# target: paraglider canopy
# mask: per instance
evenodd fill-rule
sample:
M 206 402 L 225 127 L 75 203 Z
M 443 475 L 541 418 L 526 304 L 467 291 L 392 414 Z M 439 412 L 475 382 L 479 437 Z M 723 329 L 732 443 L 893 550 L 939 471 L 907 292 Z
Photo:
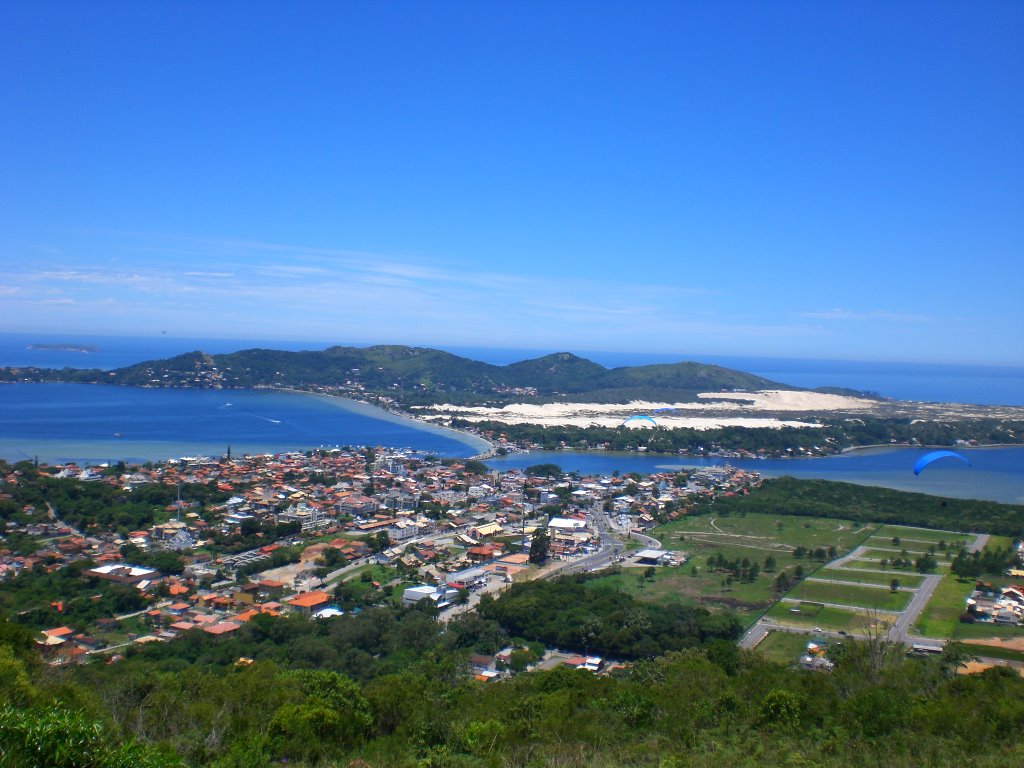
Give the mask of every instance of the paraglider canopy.
M 970 462 L 963 456 L 955 452 L 947 450 L 940 450 L 926 454 L 919 459 L 914 466 L 913 471 L 915 475 L 919 475 L 921 471 L 935 461 L 948 457 L 957 459 L 970 466 Z
M 636 422 L 639 421 L 644 422 L 648 422 L 652 425 L 656 427 L 657 423 L 652 417 L 645 415 L 634 415 L 624 420 L 623 426 L 628 425 L 632 422 Z

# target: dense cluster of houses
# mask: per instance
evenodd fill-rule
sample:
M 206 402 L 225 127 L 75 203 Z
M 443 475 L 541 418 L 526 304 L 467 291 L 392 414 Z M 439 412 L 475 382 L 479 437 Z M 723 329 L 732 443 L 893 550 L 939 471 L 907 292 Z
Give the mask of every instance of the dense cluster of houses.
M 37 537 L 45 545 L 29 558 L 0 547 L 0 579 L 13 577 L 40 562 L 51 570 L 88 558 L 91 566 L 82 575 L 134 587 L 151 597 L 150 608 L 141 615 L 146 631 L 127 633 L 128 642 L 166 641 L 196 628 L 215 636 L 229 635 L 257 615 L 297 612 L 315 619 L 341 613 L 321 579 L 326 561 L 339 572 L 371 563 L 395 567 L 394 583 L 405 586 L 394 598 L 407 605 L 430 599 L 440 610 L 452 605 L 461 590 L 473 590 L 495 577 L 507 582 L 529 567 L 529 542 L 542 527 L 548 534 L 550 558 L 572 560 L 601 546 L 593 515 L 602 510 L 618 520 L 623 531 L 641 531 L 684 513 L 694 495 L 743 492 L 758 481 L 757 475 L 726 468 L 708 468 L 681 478 L 674 472 L 644 477 L 535 477 L 518 470 L 472 474 L 461 462 L 430 460 L 410 452 L 380 450 L 372 455 L 351 449 L 315 452 L 217 458 L 187 457 L 150 466 L 131 466 L 120 474 L 72 465 L 38 470 L 82 481 L 112 483 L 127 491 L 150 482 L 187 489 L 190 483 L 216 487 L 223 501 L 205 506 L 181 497 L 164 510 L 164 519 L 145 531 L 89 531 L 88 537 L 60 522 L 58 509 L 31 514 L 32 524 L 7 523 L 7 532 Z M 70 661 L 102 648 L 113 616 L 86 633 L 58 626 L 39 637 L 40 649 L 53 661 Z M 184 574 L 170 577 L 126 561 L 120 552 L 127 543 L 146 551 L 175 551 L 185 562 Z M 245 530 L 279 530 L 284 523 L 288 536 L 243 552 L 219 553 L 212 542 L 216 534 L 237 534 Z M 278 548 L 302 549 L 299 561 L 269 574 L 258 569 Z
M 996 624 L 1012 626 L 1024 626 L 1024 586 L 1014 585 L 999 588 L 985 582 L 979 581 L 966 601 L 966 614 L 971 622 L 988 622 Z

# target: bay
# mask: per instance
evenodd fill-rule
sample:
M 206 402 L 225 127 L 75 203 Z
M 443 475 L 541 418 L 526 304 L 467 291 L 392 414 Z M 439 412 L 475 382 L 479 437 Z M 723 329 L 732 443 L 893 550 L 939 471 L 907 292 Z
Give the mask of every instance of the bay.
M 781 459 L 750 459 L 698 458 L 636 453 L 557 451 L 507 455 L 486 460 L 489 467 L 501 470 L 520 469 L 542 463 L 554 463 L 566 471 L 592 475 L 608 475 L 614 472 L 654 473 L 689 468 L 728 465 L 759 473 L 765 477 L 791 476 L 802 479 L 824 479 L 955 498 L 982 499 L 1007 503 L 1024 504 L 1024 446 L 956 449 L 969 459 L 971 467 L 954 460 L 936 462 L 918 476 L 913 475 L 913 467 L 919 457 L 933 449 L 911 448 L 876 448 L 862 449 L 831 457 Z
M 321 395 L 265 390 L 211 390 L 155 389 L 80 384 L 0 384 L 0 457 L 15 461 L 33 457 L 49 463 L 72 461 L 91 464 L 121 460 L 138 462 L 190 455 L 223 455 L 230 445 L 233 454 L 307 450 L 322 447 L 375 445 L 412 449 L 445 457 L 473 455 L 487 448 L 486 442 L 459 432 L 425 424 L 355 401 Z
M 0 456 L 11 461 L 36 458 L 51 464 L 74 460 L 82 464 L 153 461 L 188 455 L 222 456 L 229 446 L 234 454 L 279 452 L 349 445 L 369 445 L 412 449 L 445 457 L 465 457 L 482 451 L 487 443 L 463 433 L 421 423 L 374 407 L 341 398 L 301 393 L 264 390 L 211 390 L 155 389 L 76 384 L 0 384 Z M 858 450 L 834 457 L 754 460 L 684 457 L 638 453 L 556 451 L 515 454 L 486 460 L 493 469 L 506 470 L 549 462 L 582 474 L 647 473 L 728 463 L 770 477 L 786 475 L 844 481 L 944 496 L 1024 503 L 1024 447 L 962 449 L 971 462 L 970 468 L 957 462 L 938 462 L 917 477 L 911 467 L 927 449 L 890 448 Z

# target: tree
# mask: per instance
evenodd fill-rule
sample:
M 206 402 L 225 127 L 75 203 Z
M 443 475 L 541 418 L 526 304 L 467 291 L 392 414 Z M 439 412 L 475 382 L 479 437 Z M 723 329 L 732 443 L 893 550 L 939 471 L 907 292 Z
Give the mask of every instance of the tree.
M 777 566 L 777 562 L 773 555 L 768 555 L 765 559 L 763 567 L 763 571 L 770 573 L 775 571 Z
M 890 588 L 893 593 L 898 592 L 900 587 L 900 583 L 897 578 L 893 578 L 890 583 Z
M 795 569 L 794 574 L 795 578 L 799 580 L 804 578 L 804 570 L 803 566 L 798 564 Z
M 530 546 L 529 559 L 530 563 L 540 564 L 546 561 L 548 557 L 550 545 L 550 537 L 546 528 L 540 527 L 533 535 Z

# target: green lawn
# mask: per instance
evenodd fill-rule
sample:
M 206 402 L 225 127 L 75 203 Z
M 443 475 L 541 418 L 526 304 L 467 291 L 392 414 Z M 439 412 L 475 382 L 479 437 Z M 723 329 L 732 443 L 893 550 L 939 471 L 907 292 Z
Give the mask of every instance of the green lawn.
M 816 578 L 840 580 L 868 584 L 874 584 L 888 586 L 893 578 L 897 579 L 902 587 L 918 588 L 924 580 L 924 576 L 914 573 L 895 571 L 884 573 L 878 573 L 871 571 L 860 571 L 848 568 L 839 568 L 837 569 L 821 569 L 815 574 Z
M 750 513 L 745 515 L 716 516 L 712 514 L 685 517 L 654 529 L 650 533 L 670 549 L 687 549 L 686 542 L 678 543 L 678 537 L 694 535 L 704 539 L 744 546 L 755 550 L 760 549 L 767 552 L 785 550 L 798 546 L 811 548 L 836 546 L 838 550 L 845 551 L 860 543 L 874 530 L 876 526 L 855 524 L 849 521 L 795 516 Z
M 946 639 L 950 638 L 959 623 L 958 618 L 965 610 L 965 599 L 973 589 L 974 581 L 961 582 L 950 573 L 941 579 L 933 594 L 916 622 L 915 631 L 926 637 Z
M 767 636 L 758 644 L 755 650 L 767 660 L 782 664 L 794 664 L 805 651 L 809 639 L 807 635 L 788 632 L 769 632 Z
M 949 543 L 967 543 L 974 540 L 974 535 L 953 532 L 909 527 L 896 525 L 886 525 L 881 528 L 876 535 L 890 541 L 894 536 L 906 541 L 916 543 L 920 542 L 935 543 L 942 541 Z
M 973 624 L 956 622 L 952 632 L 952 639 L 956 640 L 997 638 L 1006 640 L 1024 637 L 1024 627 L 1013 627 L 988 623 L 977 623 Z
M 894 593 L 887 589 L 845 585 L 828 582 L 803 581 L 787 594 L 789 598 L 847 605 L 863 608 L 876 608 L 881 610 L 900 611 L 904 609 L 911 599 L 911 593 L 905 592 Z
M 861 569 L 871 572 L 882 571 L 881 575 L 890 574 L 899 578 L 903 576 L 914 576 L 918 574 L 913 568 L 907 569 L 898 569 L 888 566 L 882 569 L 878 560 L 872 560 L 856 559 L 847 562 L 841 569 L 845 571 Z M 943 564 L 941 560 L 939 571 L 943 570 Z
M 863 632 L 868 619 L 864 614 L 835 608 L 816 606 L 812 609 L 804 611 L 797 604 L 778 603 L 767 612 L 766 616 L 780 624 L 797 626 L 809 628 L 818 627 L 829 630 L 841 630 L 853 632 Z M 792 609 L 798 609 L 795 613 Z
M 970 654 L 980 656 L 992 658 L 1005 659 L 1013 661 L 1024 661 L 1024 652 L 1018 650 L 997 646 L 987 645 L 972 643 L 965 643 L 964 645 Z
M 796 546 L 810 549 L 835 547 L 840 554 L 858 545 L 877 528 L 873 525 L 861 526 L 838 520 L 750 513 L 723 517 L 708 515 L 686 517 L 650 531 L 667 549 L 684 552 L 690 557 L 686 564 L 676 569 L 659 568 L 653 581 L 640 585 L 632 569 L 624 569 L 622 574 L 602 576 L 591 584 L 607 584 L 644 600 L 672 600 L 699 601 L 710 607 L 720 606 L 730 608 L 751 621 L 775 600 L 774 584 L 779 572 L 785 570 L 792 574 L 798 564 L 807 574 L 820 567 L 822 561 L 805 558 L 797 559 L 791 554 Z M 709 567 L 708 560 L 719 555 L 732 562 L 745 560 L 760 567 L 761 573 L 754 582 L 733 581 L 732 586 L 725 583 L 730 573 Z M 764 570 L 768 556 L 775 559 L 775 568 L 769 572 Z M 699 570 L 696 578 L 690 574 L 694 565 Z
M 1010 537 L 992 535 L 989 539 L 984 548 L 986 549 L 1005 548 L 1012 547 L 1013 541 Z
M 883 559 L 904 558 L 915 559 L 927 553 L 924 549 L 916 550 L 908 546 L 897 548 L 887 547 L 880 545 L 884 548 L 870 548 L 866 549 L 862 556 L 866 558 L 873 558 L 879 560 Z M 905 548 L 907 555 L 905 556 L 901 553 Z M 938 552 L 936 556 L 938 559 Z

